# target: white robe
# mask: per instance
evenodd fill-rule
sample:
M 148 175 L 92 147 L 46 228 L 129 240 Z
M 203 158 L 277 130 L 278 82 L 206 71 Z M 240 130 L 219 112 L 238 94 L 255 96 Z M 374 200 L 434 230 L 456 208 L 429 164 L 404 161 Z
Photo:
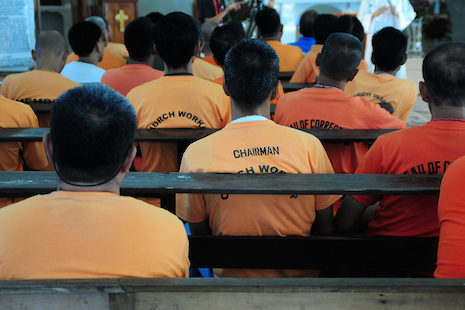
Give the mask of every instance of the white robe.
M 408 0 L 361 0 L 360 9 L 357 17 L 363 25 L 366 35 L 367 33 L 364 59 L 369 65 L 369 71 L 373 73 L 374 67 L 371 61 L 372 47 L 372 35 L 382 29 L 390 26 L 402 31 L 415 19 L 416 14 L 412 6 Z M 389 3 L 396 7 L 398 14 L 396 17 L 388 10 L 384 13 L 372 19 L 372 14 L 381 7 L 390 5 Z M 406 78 L 405 67 L 403 66 L 398 73 L 398 77 Z

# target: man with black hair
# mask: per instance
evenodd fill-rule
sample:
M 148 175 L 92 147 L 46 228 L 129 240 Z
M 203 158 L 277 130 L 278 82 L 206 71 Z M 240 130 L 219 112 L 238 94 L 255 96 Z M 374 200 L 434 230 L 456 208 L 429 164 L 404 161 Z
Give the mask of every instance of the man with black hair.
M 448 43 L 437 47 L 427 54 L 423 62 L 423 74 L 424 82 L 420 82 L 419 89 L 423 100 L 428 103 L 433 119 L 423 126 L 418 126 L 380 136 L 372 146 L 356 171 L 357 174 L 443 174 L 456 159 L 465 155 L 465 90 L 463 86 L 465 82 L 465 43 Z M 342 232 L 351 231 L 362 231 L 369 224 L 365 232 L 368 236 L 398 236 L 437 237 L 439 233 L 438 206 L 438 195 L 423 195 L 382 196 L 358 195 L 346 197 L 337 215 L 335 223 L 337 230 Z M 372 218 L 366 218 L 365 209 L 379 201 L 379 206 Z M 453 192 L 448 191 L 445 195 L 463 192 L 457 185 L 464 183 L 454 183 Z M 454 232 L 453 236 L 447 236 L 442 244 L 446 249 L 446 238 L 450 241 L 460 235 Z M 446 263 L 445 257 L 439 256 L 438 266 L 444 267 Z M 451 255 L 456 249 L 452 242 L 447 253 Z M 444 201 L 452 201 L 456 198 L 446 196 Z M 451 209 L 456 208 L 450 204 Z M 443 194 L 441 187 L 441 199 Z
M 62 75 L 78 83 L 100 83 L 105 70 L 97 67 L 97 63 L 102 60 L 105 43 L 104 44 L 105 37 L 100 28 L 94 23 L 87 21 L 76 23 L 71 27 L 68 33 L 68 40 L 75 54 L 79 55 L 79 60 L 71 62 L 65 65 L 62 71 Z
M 223 76 L 223 71 L 218 65 L 210 63 L 211 62 L 204 59 L 203 60 L 202 51 L 207 44 L 209 47 L 211 33 L 207 33 L 207 38 L 204 36 L 206 32 L 214 30 L 218 25 L 213 22 L 207 22 L 201 25 L 198 25 L 198 29 L 200 34 L 200 40 L 199 38 L 200 45 L 199 52 L 196 56 L 196 60 L 192 64 L 193 75 L 199 78 L 209 81 L 213 81 Z M 205 40 L 208 39 L 208 41 Z
M 0 279 L 7 279 L 143 277 L 187 277 L 189 264 L 187 237 L 181 221 L 165 210 L 151 206 L 134 198 L 120 196 L 120 186 L 132 163 L 137 150 L 133 146 L 136 127 L 136 114 L 130 103 L 121 95 L 105 86 L 96 84 L 75 88 L 63 94 L 57 99 L 52 108 L 50 132 L 46 133 L 43 138 L 45 149 L 50 160 L 54 162 L 57 174 L 57 191 L 50 194 L 35 196 L 0 210 L 0 246 L 2 253 L 0 260 Z
M 288 44 L 292 45 L 297 46 L 302 49 L 303 53 L 307 53 L 316 42 L 314 36 L 313 24 L 315 19 L 319 13 L 314 10 L 307 10 L 301 15 L 300 22 L 300 28 L 299 30 L 302 35 L 297 42 Z
M 189 15 L 179 12 L 175 12 L 164 16 L 154 28 L 154 39 L 156 50 L 165 63 L 165 76 L 137 87 L 130 91 L 127 96 L 135 108 L 138 116 L 138 128 L 223 128 L 230 120 L 230 102 L 219 85 L 193 76 L 192 71 L 192 63 L 199 51 L 199 33 L 195 23 Z M 177 148 L 176 143 L 140 143 L 143 161 L 141 170 L 146 172 L 161 171 L 179 171 Z
M 319 68 L 316 62 L 317 53 L 313 53 L 317 50 L 315 48 L 305 56 L 290 81 L 294 83 L 315 83 L 319 74 Z M 358 38 L 362 43 L 364 35 L 363 27 L 356 17 L 348 15 L 343 15 L 334 20 L 330 28 L 334 32 L 348 33 Z M 318 30 L 318 33 L 318 42 L 325 41 L 330 34 L 330 30 L 326 29 L 323 31 Z M 328 16 L 327 18 L 318 19 L 317 25 L 319 25 L 318 29 L 323 25 L 323 22 L 329 22 L 334 19 Z M 368 64 L 362 59 L 357 69 L 366 71 L 368 68 Z
M 36 64 L 36 69 L 28 72 L 7 75 L 4 80 L 0 88 L 0 94 L 9 99 L 23 102 L 24 103 L 51 103 L 60 95 L 64 92 L 70 89 L 81 85 L 60 74 L 65 64 L 68 54 L 68 48 L 65 37 L 57 31 L 43 31 L 37 37 L 35 49 L 31 51 L 32 57 Z M 49 112 L 37 112 L 40 127 L 49 127 Z
M 390 103 L 394 109 L 393 115 L 407 123 L 411 110 L 412 110 L 418 96 L 418 91 L 415 84 L 405 79 L 395 77 L 397 72 L 406 61 L 407 57 L 406 51 L 407 45 L 407 37 L 400 31 L 392 27 L 386 27 L 375 34 L 372 41 L 373 47 L 372 61 L 375 66 L 375 73 L 361 72 L 346 86 L 345 92 L 351 96 L 361 96 L 370 101 L 379 104 Z
M 89 16 L 85 21 L 91 22 L 97 25 L 100 29 L 102 33 L 104 46 L 103 55 L 101 60 L 97 64 L 98 67 L 106 70 L 123 67 L 127 62 L 120 53 L 122 52 L 116 53 L 109 48 L 110 41 L 112 36 L 112 32 L 108 21 L 102 17 L 96 16 Z M 73 53 L 68 56 L 67 63 L 78 61 L 79 57 L 75 54 L 77 53 Z
M 238 1 L 234 0 L 232 3 L 225 7 L 225 3 L 224 0 L 198 0 L 197 3 L 199 14 L 199 19 L 201 23 L 208 21 L 212 21 L 217 24 L 221 24 L 229 20 L 228 12 L 239 10 L 243 1 Z
M 227 54 L 224 65 L 225 75 L 224 89 L 231 99 L 233 121 L 223 129 L 190 145 L 184 154 L 180 172 L 261 173 L 333 173 L 331 165 L 324 149 L 318 139 L 306 133 L 278 125 L 270 120 L 270 102 L 276 95 L 278 91 L 279 58 L 274 50 L 261 40 L 246 40 L 235 44 Z M 184 194 L 178 196 L 176 213 L 182 219 L 189 222 L 192 234 L 235 235 L 298 235 L 305 236 L 320 234 L 332 234 L 332 203 L 341 196 L 283 195 L 271 196 L 253 195 Z M 271 270 L 226 269 L 215 271 L 218 275 L 228 277 L 301 277 L 316 276 L 313 270 Z
M 361 97 L 351 97 L 344 92 L 345 85 L 355 77 L 359 70 L 357 68 L 362 58 L 362 46 L 360 41 L 354 36 L 344 33 L 334 33 L 326 41 L 321 53 L 317 57 L 316 61 L 320 68 L 318 82 L 314 87 L 302 89 L 298 91 L 284 94 L 280 99 L 276 108 L 275 119 L 276 123 L 296 128 L 349 129 L 374 129 L 405 128 L 406 124 L 376 104 L 372 103 Z M 336 173 L 353 173 L 370 146 L 366 143 L 353 143 L 346 145 L 339 143 L 323 143 Z
M 280 43 L 283 32 L 283 26 L 281 23 L 279 14 L 273 8 L 265 8 L 256 13 L 255 21 L 258 29 L 257 32 L 259 36 L 271 46 L 272 46 L 278 55 L 280 60 L 280 72 L 291 72 L 296 70 L 303 58 L 303 53 L 301 49 L 295 46 Z
M 150 81 L 160 78 L 164 74 L 163 72 L 152 68 L 153 61 L 156 54 L 152 31 L 154 25 L 150 19 L 146 17 L 140 17 L 130 22 L 126 27 L 124 35 L 125 43 L 129 53 L 129 64 L 121 68 L 107 70 L 102 78 L 101 83 L 109 86 L 116 90 L 125 96 L 135 87 Z

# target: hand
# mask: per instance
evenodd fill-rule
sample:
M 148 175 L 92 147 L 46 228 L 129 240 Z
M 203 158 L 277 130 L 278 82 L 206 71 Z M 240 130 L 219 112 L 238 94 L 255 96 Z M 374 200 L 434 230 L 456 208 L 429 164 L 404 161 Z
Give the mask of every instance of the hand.
M 391 9 L 387 6 L 383 6 L 378 9 L 373 13 L 372 14 L 372 20 L 375 16 L 376 17 L 384 13 L 388 10 Z M 395 8 L 394 9 L 395 11 Z
M 227 11 L 231 11 L 231 10 L 235 11 L 240 9 L 243 2 L 244 1 L 237 1 L 239 2 L 234 2 L 229 5 L 226 9 Z

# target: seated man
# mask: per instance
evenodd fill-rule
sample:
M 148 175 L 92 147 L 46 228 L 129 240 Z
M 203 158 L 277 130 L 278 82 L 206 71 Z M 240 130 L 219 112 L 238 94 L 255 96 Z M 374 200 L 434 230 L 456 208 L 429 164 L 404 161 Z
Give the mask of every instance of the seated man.
M 38 142 L 2 142 L 0 145 L 0 171 L 23 171 L 23 161 L 28 168 L 37 170 L 46 167 L 48 163 L 42 143 Z M 31 107 L 25 104 L 8 99 L 0 95 L 0 127 L 25 128 L 38 127 L 38 120 Z M 0 208 L 12 203 L 15 200 L 12 198 L 0 198 Z
M 105 72 L 102 78 L 101 83 L 109 86 L 126 96 L 129 91 L 135 87 L 150 81 L 160 78 L 164 74 L 163 72 L 152 68 L 154 57 L 156 53 L 153 39 L 152 30 L 154 25 L 150 19 L 146 17 L 139 17 L 126 26 L 124 35 L 125 43 L 129 52 L 129 64 L 121 68 L 111 69 Z
M 192 63 L 199 51 L 199 33 L 193 19 L 189 16 L 180 12 L 175 12 L 164 16 L 154 28 L 154 40 L 157 51 L 165 64 L 165 76 L 137 87 L 130 91 L 127 96 L 135 108 L 138 116 L 138 128 L 223 128 L 230 120 L 230 103 L 221 86 L 214 83 L 192 76 Z M 140 143 L 143 161 L 141 171 L 148 172 L 173 172 L 179 170 L 177 147 L 175 143 Z
M 201 51 L 204 49 L 205 45 L 210 43 L 205 43 L 205 39 L 203 35 L 203 31 L 199 27 L 200 37 L 200 45 L 199 52 L 196 56 L 195 60 L 192 64 L 192 70 L 194 76 L 209 81 L 213 81 L 223 76 L 223 72 L 222 68 L 217 65 L 214 65 L 204 59 L 201 58 Z M 210 21 L 206 23 L 211 23 Z
M 302 35 L 298 40 L 298 41 L 294 43 L 290 43 L 290 45 L 294 45 L 299 47 L 302 49 L 303 53 L 307 53 L 316 42 L 314 36 L 313 24 L 315 19 L 318 14 L 315 10 L 306 10 L 302 15 L 300 19 L 300 28 L 299 30 Z
M 407 56 L 406 52 L 407 44 L 407 37 L 400 31 L 392 27 L 388 27 L 381 30 L 372 37 L 373 48 L 372 61 L 375 66 L 375 74 L 364 71 L 360 71 L 354 79 L 346 85 L 345 92 L 351 96 L 360 96 L 365 98 L 371 102 L 380 104 L 389 103 L 393 106 L 394 110 L 393 115 L 406 122 L 414 105 L 418 95 L 418 91 L 415 84 L 405 79 L 395 77 L 401 66 L 406 62 Z
M 317 53 L 308 53 L 299 65 L 290 81 L 294 83 L 315 83 L 319 74 L 319 67 L 316 62 Z M 349 33 L 356 37 L 362 42 L 364 37 L 364 31 L 360 22 L 355 16 L 343 15 L 336 19 L 332 26 L 333 32 Z M 357 69 L 367 71 L 368 69 L 368 64 L 362 59 Z M 322 23 L 319 18 L 316 23 L 320 28 Z M 332 18 L 328 17 L 325 21 L 331 21 Z M 329 33 L 327 30 L 322 33 Z M 318 40 L 322 42 L 322 39 Z
M 295 46 L 280 43 L 283 32 L 283 26 L 281 23 L 279 14 L 273 8 L 264 8 L 257 13 L 255 20 L 258 29 L 257 32 L 259 36 L 271 46 L 272 46 L 278 55 L 280 60 L 280 72 L 291 72 L 296 70 L 303 58 L 303 53 L 301 49 Z
M 465 91 L 463 87 L 465 80 L 465 43 L 444 44 L 431 51 L 425 58 L 423 64 L 423 74 L 424 82 L 420 82 L 420 92 L 423 100 L 427 102 L 432 115 L 432 121 L 422 126 L 414 127 L 380 136 L 372 146 L 356 171 L 357 174 L 443 174 L 452 162 L 458 158 L 465 155 L 465 146 L 462 142 L 465 138 Z M 374 218 L 369 222 L 366 232 L 367 236 L 401 236 L 434 237 L 439 235 L 438 208 L 437 210 L 438 196 L 427 195 L 421 196 L 414 195 L 384 196 L 357 195 L 346 197 L 340 208 L 335 221 L 337 230 L 343 232 L 364 229 L 362 214 L 367 208 L 379 201 L 380 208 L 375 211 Z
M 373 129 L 406 128 L 406 123 L 391 115 L 378 105 L 372 103 L 361 97 L 351 97 L 343 92 L 346 84 L 352 80 L 358 71 L 357 67 L 362 57 L 362 46 L 360 41 L 354 36 L 344 33 L 334 33 L 326 41 L 322 51 L 318 56 L 316 60 L 320 67 L 320 75 L 317 84 L 311 88 L 305 88 L 298 91 L 284 94 L 278 102 L 275 115 L 275 121 L 280 124 L 296 128 L 355 129 Z M 353 143 L 346 145 L 339 143 L 323 143 L 336 173 L 353 173 L 368 150 L 368 143 Z
M 84 21 L 76 24 L 71 27 L 68 33 L 68 40 L 73 50 L 79 57 L 79 61 L 74 61 L 65 65 L 62 71 L 62 75 L 78 83 L 100 83 L 105 70 L 97 67 L 97 63 L 102 60 L 103 56 L 104 42 L 104 36 L 98 26 L 92 22 Z
M 51 131 L 45 134 L 43 140 L 48 157 L 54 162 L 58 176 L 58 191 L 45 195 L 38 195 L 0 209 L 0 247 L 2 251 L 0 258 L 0 279 L 100 278 L 121 277 L 185 277 L 189 274 L 188 241 L 181 221 L 165 210 L 153 207 L 134 198 L 120 196 L 120 186 L 133 161 L 136 151 L 133 145 L 136 128 L 136 117 L 134 109 L 124 97 L 107 87 L 100 85 L 88 85 L 70 90 L 58 98 L 54 104 L 51 115 Z
M 104 50 L 104 54 L 105 54 L 105 50 L 107 50 L 111 52 L 124 58 L 129 57 L 129 53 L 125 44 L 113 42 L 111 42 L 113 38 L 113 33 L 112 28 L 107 18 L 101 17 L 105 24 L 106 29 L 108 37 L 108 41 L 107 45 Z M 108 70 L 112 68 L 104 69 L 106 68 L 103 69 Z
M 100 29 L 103 35 L 104 44 L 103 57 L 97 64 L 98 67 L 107 70 L 122 67 L 127 64 L 125 58 L 121 54 L 122 52 L 117 53 L 111 50 L 118 48 L 119 44 L 112 44 L 110 48 L 110 42 L 112 34 L 110 25 L 106 20 L 98 16 L 91 16 L 85 20 L 93 23 L 97 25 Z M 79 57 L 74 52 L 68 56 L 67 63 L 78 61 Z
M 261 40 L 246 40 L 238 43 L 228 52 L 225 62 L 225 91 L 231 98 L 233 121 L 223 129 L 190 145 L 183 156 L 180 172 L 267 173 L 334 173 L 325 151 L 318 139 L 304 132 L 280 126 L 269 120 L 270 116 L 270 102 L 277 94 L 279 68 L 279 59 L 275 51 Z M 283 195 L 272 196 L 256 195 L 184 194 L 178 196 L 176 213 L 182 219 L 189 222 L 192 234 L 235 235 L 275 235 L 284 236 L 293 235 L 306 236 L 332 233 L 332 203 L 341 196 Z M 303 277 L 314 276 L 315 272 L 311 270 L 262 270 L 226 269 L 217 273 L 226 277 Z
M 201 52 L 202 55 L 203 53 L 203 59 L 209 63 L 213 65 L 218 66 L 218 64 L 214 61 L 213 57 L 213 53 L 210 47 L 210 42 L 211 36 L 214 30 L 218 27 L 218 23 L 217 23 L 213 21 L 206 21 L 208 22 L 204 22 L 201 26 L 201 35 L 203 38 L 204 43 Z
M 52 102 L 65 91 L 81 85 L 72 81 L 60 74 L 65 64 L 68 53 L 68 47 L 65 39 L 58 31 L 43 31 L 37 37 L 35 48 L 32 52 L 32 57 L 36 64 L 36 69 L 31 71 L 17 74 L 11 74 L 6 77 L 1 85 L 0 92 L 4 97 L 25 103 L 47 103 Z M 49 127 L 49 112 L 37 112 L 40 127 Z

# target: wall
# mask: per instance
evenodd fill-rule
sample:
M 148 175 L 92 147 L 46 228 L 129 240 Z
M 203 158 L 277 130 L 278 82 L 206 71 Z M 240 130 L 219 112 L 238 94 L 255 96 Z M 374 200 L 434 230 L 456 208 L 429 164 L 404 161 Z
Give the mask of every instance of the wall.
M 151 12 L 156 11 L 160 12 L 163 14 L 165 14 L 176 11 L 181 11 L 192 16 L 193 0 L 139 0 L 140 15 L 143 16 Z
M 451 36 L 453 41 L 465 42 L 465 18 L 464 20 L 465 12 L 465 1 L 461 0 L 447 0 L 446 2 L 449 10 L 451 14 L 451 21 L 453 26 L 452 29 L 453 32 Z

